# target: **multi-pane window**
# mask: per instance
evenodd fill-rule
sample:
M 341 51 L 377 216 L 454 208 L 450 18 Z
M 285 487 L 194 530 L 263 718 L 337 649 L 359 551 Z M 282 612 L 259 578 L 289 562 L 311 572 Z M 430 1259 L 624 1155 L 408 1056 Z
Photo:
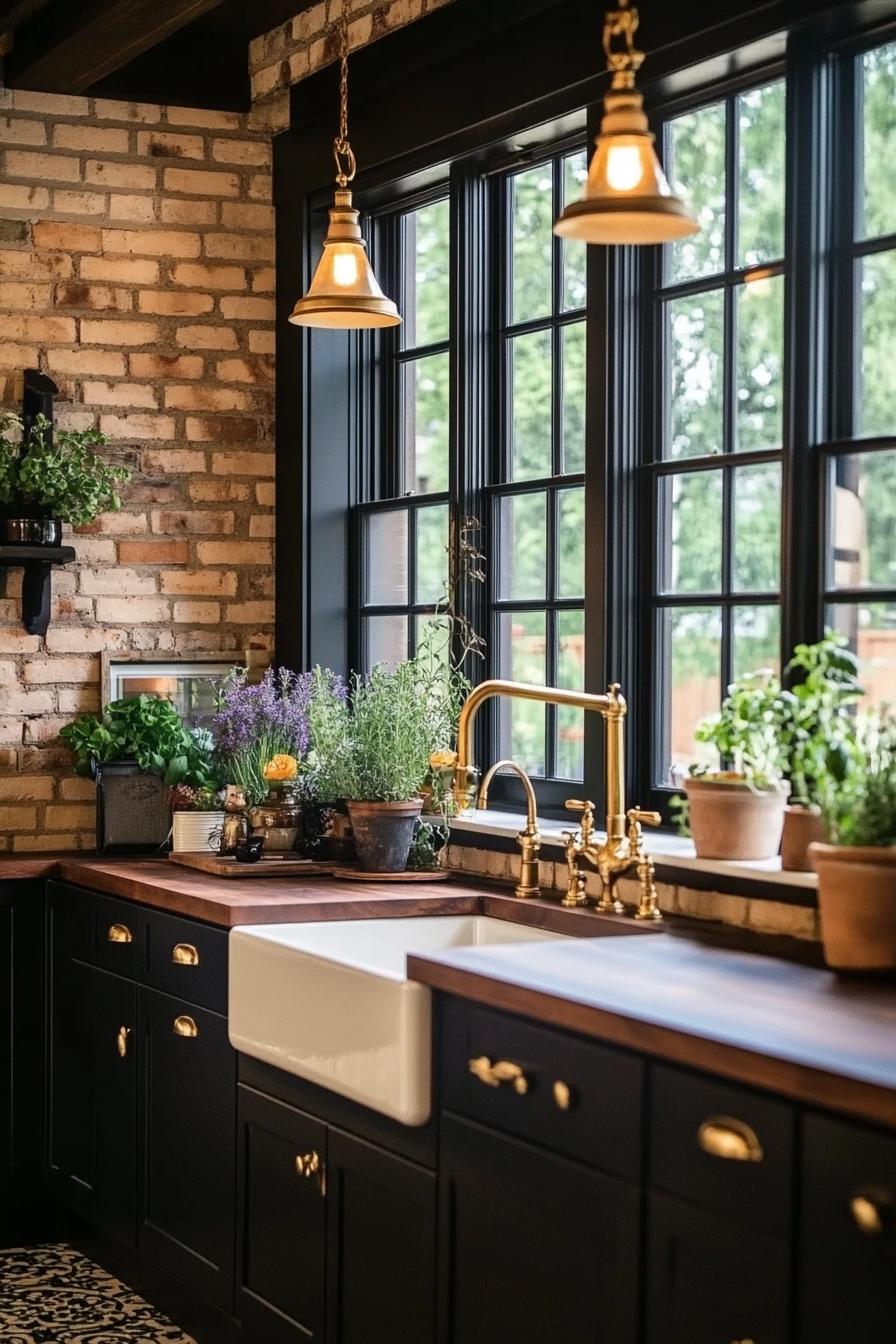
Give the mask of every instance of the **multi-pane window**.
M 836 346 L 842 394 L 840 425 L 843 437 L 828 454 L 825 590 L 826 620 L 848 638 L 861 663 L 863 685 L 872 701 L 892 700 L 896 686 L 896 547 L 892 536 L 896 512 L 896 194 L 893 154 L 896 141 L 896 42 L 850 57 L 845 83 L 854 91 L 848 160 L 854 173 L 852 211 L 843 253 L 846 270 L 842 292 L 850 296 L 840 317 L 842 331 L 848 331 L 852 312 L 852 340 Z
M 496 356 L 502 393 L 499 406 L 500 434 L 493 475 L 490 554 L 492 671 L 505 679 L 580 689 L 584 685 L 585 405 L 585 250 L 580 244 L 563 244 L 552 236 L 552 223 L 566 202 L 580 194 L 587 167 L 585 151 L 575 151 L 508 175 L 502 183 L 505 268 Z M 518 701 L 498 705 L 498 738 L 500 755 L 511 757 L 532 774 L 567 780 L 582 778 L 584 727 L 580 712 Z
M 696 236 L 662 248 L 655 294 L 654 398 L 651 414 L 655 458 L 649 466 L 655 534 L 651 597 L 656 716 L 651 785 L 667 784 L 670 770 L 701 759 L 693 733 L 699 718 L 717 709 L 726 685 L 740 673 L 763 667 L 780 668 L 781 496 L 784 431 L 785 149 L 785 84 L 780 79 L 699 107 L 665 122 L 664 155 L 674 188 L 690 202 L 702 227 Z
M 361 662 L 367 670 L 378 662 L 393 664 L 414 653 L 446 592 L 449 518 L 448 514 L 450 370 L 449 333 L 450 256 L 449 201 L 444 197 L 388 218 L 383 226 L 397 263 L 394 290 L 404 317 L 403 325 L 384 339 L 380 356 L 385 377 L 382 459 L 378 475 L 380 500 L 360 509 L 360 624 Z M 440 631 L 431 636 L 440 644 Z

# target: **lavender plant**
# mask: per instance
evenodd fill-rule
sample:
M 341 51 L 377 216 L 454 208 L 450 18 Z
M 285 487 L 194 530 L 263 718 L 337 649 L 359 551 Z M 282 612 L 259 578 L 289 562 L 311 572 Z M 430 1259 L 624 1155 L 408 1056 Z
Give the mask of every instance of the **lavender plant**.
M 217 752 L 224 764 L 231 781 L 242 787 L 250 804 L 260 802 L 269 790 L 263 776 L 265 765 L 276 755 L 287 754 L 301 761 L 306 757 L 311 740 L 309 714 L 314 697 L 325 688 L 337 701 L 345 698 L 345 688 L 340 678 L 326 670 L 297 674 L 285 668 L 268 669 L 260 683 L 249 685 L 244 670 L 235 670 L 217 688 L 216 710 L 211 726 Z M 315 773 L 313 763 L 300 774 L 298 789 L 306 796 L 314 796 Z

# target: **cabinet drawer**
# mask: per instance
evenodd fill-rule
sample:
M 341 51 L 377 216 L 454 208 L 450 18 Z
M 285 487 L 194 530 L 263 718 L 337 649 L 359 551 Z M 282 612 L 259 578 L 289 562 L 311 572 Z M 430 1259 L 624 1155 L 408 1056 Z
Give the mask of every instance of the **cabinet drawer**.
M 48 885 L 48 897 L 50 940 L 53 957 L 75 959 L 133 980 L 136 976 L 137 954 L 141 939 L 142 917 L 140 909 L 133 904 L 87 891 L 69 884 L 50 881 Z
M 157 912 L 151 912 L 146 916 L 144 947 L 141 963 L 141 979 L 151 987 L 220 1013 L 227 1012 L 227 979 L 228 957 L 227 932 L 195 921 Z
M 641 1112 L 644 1067 L 641 1061 L 620 1051 L 549 1028 L 449 998 L 442 1004 L 442 1096 L 444 1107 L 619 1175 L 636 1179 L 640 1168 Z
M 896 1311 L 896 1135 L 870 1130 L 845 1121 L 811 1115 L 804 1118 L 799 1283 L 799 1344 L 840 1344 L 841 1340 L 865 1341 L 884 1340 L 892 1335 Z
M 651 1186 L 679 1195 L 690 1202 L 727 1214 L 736 1209 L 740 1222 L 780 1236 L 789 1236 L 795 1120 L 793 1107 L 740 1087 L 657 1065 L 652 1071 Z
M 141 911 L 136 905 L 107 897 L 97 895 L 92 897 L 93 911 L 93 962 L 98 967 L 131 979 L 136 977 L 137 958 L 140 948 L 142 929 Z

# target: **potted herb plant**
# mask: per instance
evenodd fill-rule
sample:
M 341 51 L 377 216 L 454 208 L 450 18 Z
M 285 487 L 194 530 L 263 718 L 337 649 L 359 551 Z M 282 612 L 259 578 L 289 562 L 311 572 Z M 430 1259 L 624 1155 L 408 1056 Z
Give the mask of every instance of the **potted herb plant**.
M 348 700 L 322 688 L 312 700 L 310 715 L 313 758 L 322 798 L 345 800 L 360 864 L 366 871 L 384 873 L 405 872 L 423 801 L 421 790 L 429 774 L 431 753 L 445 747 L 453 714 L 453 700 L 444 666 L 425 656 L 400 663 L 392 669 L 380 664 L 366 677 L 354 676 Z
M 864 694 L 858 678 L 858 663 L 844 638 L 828 631 L 819 643 L 797 646 L 786 670 L 791 680 L 791 689 L 780 693 L 778 700 L 781 717 L 779 729 L 787 757 L 786 773 L 791 785 L 791 800 L 785 810 L 781 850 L 783 870 L 809 871 L 809 844 L 822 839 L 821 803 L 826 789 L 845 780 L 855 745 L 854 717 L 848 712 Z
M 731 686 L 718 714 L 705 718 L 696 728 L 697 741 L 715 746 L 722 761 L 731 763 L 731 768 L 712 770 L 702 766 L 692 766 L 690 775 L 684 782 L 690 827 L 698 857 L 734 860 L 759 860 L 773 858 L 779 851 L 785 807 L 789 791 L 785 778 L 787 757 L 779 729 L 781 717 L 780 684 L 771 672 L 764 670 L 738 678 Z
M 896 972 L 896 717 L 890 710 L 862 718 L 857 727 L 854 753 L 843 779 L 827 781 L 821 804 L 825 843 L 812 843 L 810 855 L 819 879 L 819 903 L 824 951 L 829 966 L 840 971 Z
M 98 788 L 98 848 L 103 852 L 111 850 L 135 851 L 158 848 L 165 844 L 170 828 L 169 788 L 181 785 L 203 790 L 215 790 L 219 784 L 209 732 L 185 727 L 177 711 L 167 700 L 145 695 L 111 702 L 100 715 L 85 714 L 59 732 L 61 740 L 74 754 L 76 773 L 95 777 Z
M 128 469 L 106 462 L 95 450 L 106 445 L 108 439 L 96 428 L 78 431 L 55 429 L 46 416 L 37 416 L 27 435 L 23 436 L 21 418 L 11 414 L 0 416 L 0 543 L 60 545 L 62 524 L 87 525 L 103 512 L 118 510 L 122 504 L 116 487 L 130 478 Z
M 186 784 L 179 784 L 170 789 L 169 800 L 172 817 L 172 849 L 175 853 L 186 852 L 202 852 L 215 848 L 220 836 L 225 814 L 222 806 L 220 789 L 210 787 L 198 787 Z

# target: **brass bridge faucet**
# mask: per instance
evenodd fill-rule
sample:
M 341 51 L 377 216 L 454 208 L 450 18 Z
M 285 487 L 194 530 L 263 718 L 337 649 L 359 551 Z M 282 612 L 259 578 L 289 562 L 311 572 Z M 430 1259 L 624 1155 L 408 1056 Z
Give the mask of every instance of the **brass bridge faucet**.
M 460 711 L 454 793 L 460 812 L 468 811 L 477 801 L 480 808 L 487 806 L 488 786 L 497 769 L 511 768 L 522 778 L 527 791 L 528 817 L 526 828 L 518 837 L 523 863 L 517 896 L 538 895 L 537 877 L 538 833 L 535 814 L 535 796 L 527 776 L 514 762 L 501 761 L 491 768 L 478 791 L 479 772 L 472 760 L 472 729 L 478 709 L 488 698 L 504 697 L 573 707 L 601 714 L 605 722 L 606 838 L 599 842 L 594 833 L 594 805 L 573 799 L 566 806 L 583 813 L 580 831 L 567 834 L 566 851 L 569 879 L 564 905 L 576 905 L 585 903 L 584 879 L 578 868 L 579 858 L 595 866 L 602 880 L 602 892 L 596 907 L 601 911 L 621 912 L 624 908 L 615 891 L 620 877 L 636 872 L 641 887 L 636 919 L 659 920 L 662 916 L 658 909 L 653 860 L 643 851 L 642 824 L 660 824 L 660 815 L 635 808 L 624 811 L 623 721 L 628 708 L 617 683 L 601 695 L 500 680 L 487 680 L 474 687 Z

